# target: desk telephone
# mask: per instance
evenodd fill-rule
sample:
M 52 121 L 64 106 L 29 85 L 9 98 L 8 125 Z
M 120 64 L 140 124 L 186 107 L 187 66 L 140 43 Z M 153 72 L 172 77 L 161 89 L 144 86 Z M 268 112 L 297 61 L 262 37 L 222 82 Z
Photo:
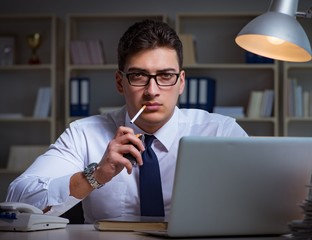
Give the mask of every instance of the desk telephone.
M 29 204 L 16 202 L 2 202 L 0 205 L 0 231 L 29 231 L 44 230 L 60 228 L 65 228 L 69 220 L 65 218 L 63 218 L 56 216 L 45 214 L 39 209 Z

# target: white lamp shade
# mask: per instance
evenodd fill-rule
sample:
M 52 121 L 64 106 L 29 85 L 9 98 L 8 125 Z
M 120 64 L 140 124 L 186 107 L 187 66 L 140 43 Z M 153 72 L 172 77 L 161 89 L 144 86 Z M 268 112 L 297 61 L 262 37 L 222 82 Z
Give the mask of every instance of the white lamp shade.
M 246 25 L 238 34 L 235 40 L 238 45 L 246 50 L 265 57 L 279 60 L 295 62 L 305 62 L 311 60 L 311 48 L 309 40 L 302 27 L 294 17 L 283 13 L 269 11 L 266 13 L 259 16 Z

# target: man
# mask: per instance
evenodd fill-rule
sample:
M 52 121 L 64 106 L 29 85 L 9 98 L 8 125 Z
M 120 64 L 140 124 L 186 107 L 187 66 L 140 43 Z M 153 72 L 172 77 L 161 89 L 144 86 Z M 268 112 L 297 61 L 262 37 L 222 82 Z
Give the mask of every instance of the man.
M 102 115 L 93 116 L 73 122 L 49 149 L 41 156 L 19 177 L 10 184 L 7 201 L 15 201 L 26 202 L 55 215 L 60 215 L 82 200 L 83 204 L 85 223 L 91 223 L 100 218 L 116 217 L 122 215 L 141 215 L 139 180 L 140 170 L 144 164 L 141 153 L 145 151 L 145 146 L 135 134 L 152 134 L 156 137 L 151 146 L 158 158 L 161 180 L 164 214 L 169 215 L 173 181 L 179 141 L 182 136 L 190 135 L 207 136 L 247 136 L 244 130 L 231 118 L 195 109 L 179 109 L 176 105 L 179 95 L 183 92 L 185 83 L 185 73 L 182 69 L 183 60 L 182 53 L 182 44 L 174 30 L 164 23 L 146 20 L 135 24 L 128 29 L 121 38 L 118 47 L 118 70 L 115 75 L 117 90 L 124 96 L 126 104 L 122 109 Z M 131 154 L 137 161 L 137 167 L 133 166 L 124 154 Z M 132 125 L 130 121 L 145 104 L 146 107 Z

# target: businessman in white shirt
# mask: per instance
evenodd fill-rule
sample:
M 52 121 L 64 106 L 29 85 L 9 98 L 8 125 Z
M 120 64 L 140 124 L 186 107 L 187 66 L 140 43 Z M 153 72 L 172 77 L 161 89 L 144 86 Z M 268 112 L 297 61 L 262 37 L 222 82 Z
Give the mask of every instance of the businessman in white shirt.
M 152 134 L 156 137 L 152 144 L 152 148 L 158 158 L 161 180 L 164 212 L 166 216 L 170 213 L 171 196 L 179 141 L 182 136 L 232 136 L 247 137 L 246 132 L 236 123 L 235 119 L 197 109 L 180 109 L 176 106 L 179 96 L 183 92 L 185 84 L 185 72 L 183 68 L 182 44 L 174 30 L 164 23 L 147 20 L 132 25 L 120 39 L 118 47 L 118 69 L 115 75 L 115 79 L 118 92 L 124 96 L 126 104 L 119 110 L 74 121 L 47 150 L 43 155 L 39 156 L 27 170 L 10 184 L 6 201 L 15 201 L 29 203 L 51 214 L 60 215 L 82 200 L 85 223 L 93 223 L 96 219 L 129 215 L 141 215 L 139 181 L 140 169 L 144 164 L 141 153 L 145 151 L 145 146 L 135 134 Z M 132 165 L 124 154 L 130 154 L 137 160 L 137 166 Z M 141 114 L 135 119 L 134 123 L 129 123 L 143 106 L 145 107 Z

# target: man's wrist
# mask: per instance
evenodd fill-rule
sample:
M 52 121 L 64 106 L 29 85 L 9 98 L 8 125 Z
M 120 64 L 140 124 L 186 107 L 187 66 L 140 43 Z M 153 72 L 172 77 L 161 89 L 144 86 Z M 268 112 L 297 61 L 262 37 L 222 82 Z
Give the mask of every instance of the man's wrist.
M 101 188 L 104 184 L 102 184 L 97 181 L 94 176 L 94 172 L 98 169 L 98 164 L 96 163 L 91 163 L 84 169 L 83 173 L 89 183 L 92 187 L 93 189 L 97 189 Z

